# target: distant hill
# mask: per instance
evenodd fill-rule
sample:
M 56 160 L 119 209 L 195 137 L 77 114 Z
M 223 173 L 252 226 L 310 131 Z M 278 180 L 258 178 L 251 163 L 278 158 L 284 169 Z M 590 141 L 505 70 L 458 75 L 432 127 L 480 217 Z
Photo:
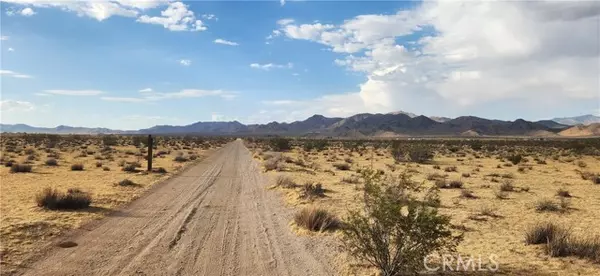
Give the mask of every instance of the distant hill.
M 573 137 L 595 136 L 600 136 L 600 123 L 593 123 L 595 124 L 585 125 L 579 125 L 571 127 L 560 132 L 559 133 L 560 136 Z
M 552 119 L 552 121 L 565 125 L 577 125 L 581 124 L 586 125 L 597 123 L 600 123 L 600 117 L 589 114 L 587 115 L 578 116 L 574 117 L 556 118 Z
M 16 124 L 12 125 L 8 124 L 0 124 L 0 132 L 17 133 L 37 133 L 60 134 L 120 134 L 125 133 L 128 131 L 114 130 L 106 128 L 98 128 L 76 127 L 67 126 L 61 125 L 54 128 L 35 127 L 24 124 Z
M 395 112 L 384 114 L 361 113 L 345 118 L 331 118 L 320 115 L 314 115 L 304 120 L 287 123 L 272 122 L 265 124 L 252 124 L 246 125 L 237 121 L 227 122 L 198 122 L 184 126 L 160 125 L 145 129 L 127 131 L 115 130 L 104 128 L 93 128 L 62 126 L 54 128 L 39 128 L 22 124 L 10 125 L 0 125 L 0 132 L 19 132 L 65 134 L 69 133 L 80 134 L 185 134 L 218 135 L 280 135 L 314 137 L 386 137 L 429 136 L 536 136 L 551 137 L 559 135 L 570 136 L 580 136 L 569 133 L 580 133 L 593 135 L 594 131 L 566 131 L 568 126 L 549 120 L 533 122 L 520 119 L 512 121 L 493 120 L 471 116 L 463 116 L 452 119 L 439 117 L 429 117 L 403 112 Z

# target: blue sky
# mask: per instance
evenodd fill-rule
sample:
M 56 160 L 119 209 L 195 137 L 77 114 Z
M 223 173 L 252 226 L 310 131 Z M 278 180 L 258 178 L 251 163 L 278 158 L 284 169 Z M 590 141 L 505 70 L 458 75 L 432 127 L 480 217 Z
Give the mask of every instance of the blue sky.
M 316 113 L 328 116 L 346 116 L 362 112 L 388 112 L 400 110 L 434 116 L 474 115 L 502 119 L 537 119 L 595 113 L 599 110 L 599 87 L 598 38 L 583 35 L 597 31 L 598 14 L 585 13 L 587 3 L 559 7 L 576 15 L 565 18 L 551 14 L 555 4 L 534 6 L 518 3 L 470 3 L 368 2 L 250 1 L 240 2 L 108 1 L 55 3 L 31 0 L 10 0 L 1 4 L 1 79 L 2 123 L 25 123 L 37 126 L 67 125 L 135 129 L 160 124 L 189 124 L 197 121 L 236 120 L 246 123 L 300 120 Z M 566 39 L 579 47 L 557 42 Z M 481 5 L 497 5 L 483 10 Z M 581 32 L 569 32 L 573 27 Z

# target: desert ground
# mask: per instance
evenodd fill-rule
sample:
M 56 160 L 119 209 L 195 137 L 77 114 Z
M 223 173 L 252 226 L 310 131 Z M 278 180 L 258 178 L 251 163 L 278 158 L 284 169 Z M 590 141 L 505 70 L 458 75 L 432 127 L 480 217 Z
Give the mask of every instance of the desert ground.
M 359 209 L 362 192 L 360 171 L 368 167 L 390 176 L 406 171 L 417 182 L 432 186 L 437 183 L 459 183 L 456 187 L 448 186 L 440 189 L 441 213 L 450 216 L 454 231 L 465 237 L 456 249 L 461 256 L 483 256 L 484 268 L 489 256 L 494 253 L 499 269 L 495 274 L 518 275 L 600 275 L 599 259 L 593 260 L 575 257 L 549 257 L 545 252 L 542 245 L 528 245 L 524 242 L 526 230 L 539 223 L 551 222 L 571 229 L 574 236 L 589 237 L 592 241 L 600 224 L 600 185 L 597 177 L 600 170 L 600 158 L 595 147 L 572 146 L 580 151 L 571 149 L 568 141 L 548 142 L 527 142 L 524 146 L 517 142 L 490 143 L 486 147 L 486 142 L 450 141 L 454 145 L 448 145 L 445 141 L 427 142 L 426 146 L 436 152 L 432 161 L 423 164 L 396 161 L 390 152 L 390 142 L 365 142 L 347 141 L 326 143 L 321 149 L 306 146 L 312 141 L 291 142 L 290 150 L 276 152 L 269 141 L 258 141 L 248 143 L 254 154 L 254 158 L 263 163 L 263 170 L 272 178 L 271 188 L 279 191 L 287 206 L 299 211 L 308 207 L 317 207 L 327 210 L 343 220 L 349 210 Z M 335 262 L 341 275 L 376 275 L 376 269 L 339 251 Z M 308 235 L 318 239 L 338 239 L 339 231 L 312 232 L 297 226 L 291 226 L 300 235 Z M 556 205 L 564 204 L 563 210 L 537 211 L 537 206 L 544 200 L 552 202 Z M 322 195 L 307 196 L 307 184 L 322 185 Z M 515 165 L 507 159 L 507 155 L 516 153 L 522 154 L 522 160 Z M 586 140 L 591 146 L 599 140 Z M 404 143 L 421 143 L 418 141 L 405 141 Z
M 40 249 L 55 237 L 71 229 L 77 228 L 88 222 L 99 219 L 137 198 L 155 184 L 171 177 L 189 166 L 198 162 L 221 146 L 221 140 L 211 140 L 156 137 L 153 162 L 154 172 L 147 173 L 146 149 L 143 144 L 145 137 L 111 136 L 107 138 L 83 135 L 24 135 L 2 134 L 2 143 L 0 179 L 0 223 L 2 270 L 3 274 L 11 271 L 20 265 L 23 260 Z M 91 195 L 92 202 L 90 207 L 82 210 L 50 210 L 37 206 L 35 197 L 47 187 L 63 192 L 75 188 Z M 14 164 L 31 165 L 31 172 L 10 172 Z M 72 170 L 72 165 L 83 164 L 83 170 Z M 120 182 L 127 179 L 133 182 Z
M 498 263 L 498 271 L 461 271 L 456 274 L 553 275 L 600 275 L 600 239 L 595 239 L 600 222 L 600 140 L 450 139 L 356 140 L 264 138 L 231 139 L 190 137 L 156 137 L 153 172 L 146 172 L 144 138 L 127 136 L 88 136 L 2 135 L 1 199 L 2 274 L 51 275 L 80 274 L 139 274 L 221 275 L 379 275 L 376 267 L 347 253 L 340 244 L 348 212 L 361 209 L 365 187 L 362 173 L 371 170 L 385 176 L 408 175 L 413 182 L 439 190 L 439 212 L 450 217 L 453 235 L 462 237 L 456 251 L 462 256 L 481 256 L 484 268 L 494 260 Z M 549 257 L 544 244 L 527 244 L 525 237 L 532 227 L 548 221 L 570 230 L 573 236 L 589 241 L 586 255 Z M 64 210 L 39 199 L 47 187 L 54 188 L 68 197 L 91 197 L 91 202 L 79 209 Z M 340 222 L 337 227 L 310 229 L 298 223 L 298 214 L 315 208 L 325 210 Z M 416 148 L 432 155 L 412 155 Z

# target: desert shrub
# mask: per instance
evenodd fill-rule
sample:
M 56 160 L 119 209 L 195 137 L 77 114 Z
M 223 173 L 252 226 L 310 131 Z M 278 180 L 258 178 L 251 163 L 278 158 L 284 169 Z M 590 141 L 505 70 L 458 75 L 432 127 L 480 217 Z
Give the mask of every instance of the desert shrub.
M 75 188 L 69 190 L 65 193 L 59 191 L 48 187 L 36 195 L 35 199 L 37 206 L 46 208 L 52 210 L 64 210 L 81 209 L 89 207 L 92 201 L 91 195 L 80 190 Z
M 11 169 L 10 171 L 13 173 L 28 173 L 32 171 L 32 167 L 31 165 L 23 164 L 12 164 Z
M 337 164 L 333 164 L 333 168 L 334 167 L 339 170 L 346 171 L 346 170 L 350 170 L 350 164 L 346 163 L 335 163 Z
M 505 180 L 500 186 L 500 190 L 506 192 L 511 192 L 515 190 L 515 188 L 512 182 L 513 181 Z
M 473 199 L 479 198 L 471 191 L 466 189 L 462 189 L 460 195 L 462 198 Z
M 45 164 L 48 166 L 58 166 L 58 162 L 57 160 L 53 158 L 50 158 L 46 160 Z
M 514 174 L 510 173 L 505 173 L 501 175 L 501 178 L 508 179 L 514 179 Z
M 558 189 L 556 194 L 558 195 L 556 196 L 563 197 L 571 197 L 571 195 L 568 190 L 561 188 L 559 189 Z
M 548 223 L 543 223 L 535 225 L 526 230 L 525 236 L 525 240 L 526 244 L 545 244 L 559 235 L 564 235 L 567 231 L 567 230 L 551 222 L 546 222 Z
M 108 166 L 104 166 L 103 169 L 103 171 L 110 171 L 110 168 Z
M 360 181 L 359 177 L 355 176 L 352 176 L 348 177 L 344 177 L 342 178 L 342 182 L 352 184 L 356 184 L 360 183 Z
M 563 230 L 565 231 L 560 231 L 547 240 L 545 248 L 547 254 L 552 257 L 561 257 L 574 256 L 591 260 L 595 262 L 600 262 L 600 237 L 586 237 L 582 238 L 573 236 L 569 230 Z
M 584 161 L 580 160 L 577 162 L 577 166 L 581 168 L 583 168 L 587 167 L 587 165 Z
M 278 168 L 279 166 L 279 159 L 275 158 L 273 158 L 266 160 L 264 163 L 265 170 L 268 171 L 274 170 Z
M 278 176 L 276 180 L 276 186 L 284 188 L 294 188 L 298 185 L 289 177 L 285 176 Z
M 548 199 L 542 199 L 538 201 L 537 201 L 535 205 L 535 210 L 539 212 L 557 212 L 561 211 L 561 206 L 552 200 Z
M 443 170 L 446 172 L 457 172 L 457 167 L 455 166 L 450 166 L 448 167 L 447 167 Z
M 176 162 L 187 162 L 188 160 L 188 158 L 182 155 L 179 155 L 175 157 L 174 160 Z
M 408 145 L 401 142 L 393 142 L 391 150 L 392 156 L 396 162 L 401 162 L 410 161 L 418 163 L 425 163 L 431 161 L 434 157 L 433 153 L 430 149 L 425 146 L 421 145 Z
M 325 191 L 320 183 L 315 184 L 311 183 L 307 183 L 302 186 L 301 194 L 300 196 L 301 198 L 310 199 L 317 197 L 323 197 Z
M 340 222 L 336 216 L 323 209 L 315 208 L 305 208 L 294 215 L 294 220 L 297 225 L 302 227 L 311 231 L 319 231 L 332 230 L 337 228 L 340 226 Z
M 519 164 L 522 160 L 523 158 L 521 154 L 513 154 L 515 155 L 511 155 L 504 157 L 509 161 L 514 165 L 515 165 Z
M 422 185 L 412 181 L 407 174 L 403 173 L 398 179 L 385 178 L 371 170 L 364 170 L 363 175 L 365 184 L 362 210 L 350 211 L 343 229 L 342 241 L 344 248 L 348 250 L 350 254 L 377 267 L 383 275 L 416 274 L 422 267 L 424 258 L 433 252 L 441 252 L 454 249 L 458 240 L 452 237 L 450 218 L 446 216 L 438 214 L 437 208 L 430 206 L 431 199 L 437 195 L 437 190 L 431 189 L 426 192 L 424 198 L 420 199 L 415 196 L 422 190 Z
M 192 160 L 192 161 L 197 160 L 198 156 L 199 155 L 194 154 L 190 154 L 192 155 L 189 155 L 189 159 Z
M 71 170 L 74 171 L 83 171 L 84 169 L 84 165 L 80 163 L 76 164 L 71 165 Z
M 325 150 L 328 146 L 328 142 L 325 140 L 308 140 L 303 143 L 303 149 L 308 152 L 314 149 L 315 150 L 320 152 L 321 151 Z
M 470 173 L 464 172 L 466 173 L 462 173 L 462 177 L 469 178 L 471 176 Z
M 137 167 L 136 164 L 128 164 L 122 167 L 122 171 L 129 172 L 135 172 L 137 171 Z
M 139 185 L 134 182 L 128 179 L 125 179 L 120 181 L 117 184 L 120 186 L 137 186 Z
M 495 192 L 495 197 L 498 199 L 508 199 L 509 195 L 508 192 L 500 190 L 499 190 Z
M 103 163 L 99 161 L 98 160 L 95 164 L 97 169 L 98 168 L 99 168 L 103 166 Z
M 157 168 L 153 168 L 152 171 L 154 173 L 158 173 L 163 174 L 167 173 L 167 170 L 163 167 L 159 167 Z
M 273 151 L 283 152 L 284 151 L 289 151 L 291 148 L 290 139 L 282 138 L 274 138 L 270 140 L 270 146 Z
M 440 179 L 444 179 L 448 176 L 437 173 L 431 173 L 433 174 L 428 174 L 427 176 L 427 180 L 433 181 L 436 180 Z
M 7 161 L 4 163 L 5 167 L 12 167 L 15 162 L 14 160 L 10 160 L 8 161 Z

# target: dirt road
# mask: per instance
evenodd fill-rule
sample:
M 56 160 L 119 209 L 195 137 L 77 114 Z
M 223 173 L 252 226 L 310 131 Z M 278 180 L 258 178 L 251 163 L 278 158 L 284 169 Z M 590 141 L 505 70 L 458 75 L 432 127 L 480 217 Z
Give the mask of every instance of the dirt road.
M 267 181 L 240 140 L 229 144 L 194 167 L 156 187 L 126 208 L 85 229 L 81 229 L 66 237 L 66 240 L 75 242 L 77 246 L 67 248 L 53 247 L 21 274 L 27 275 L 330 275 L 334 274 L 324 255 L 324 245 L 295 235 L 289 230 L 290 211 L 285 209 L 275 193 L 266 189 Z

